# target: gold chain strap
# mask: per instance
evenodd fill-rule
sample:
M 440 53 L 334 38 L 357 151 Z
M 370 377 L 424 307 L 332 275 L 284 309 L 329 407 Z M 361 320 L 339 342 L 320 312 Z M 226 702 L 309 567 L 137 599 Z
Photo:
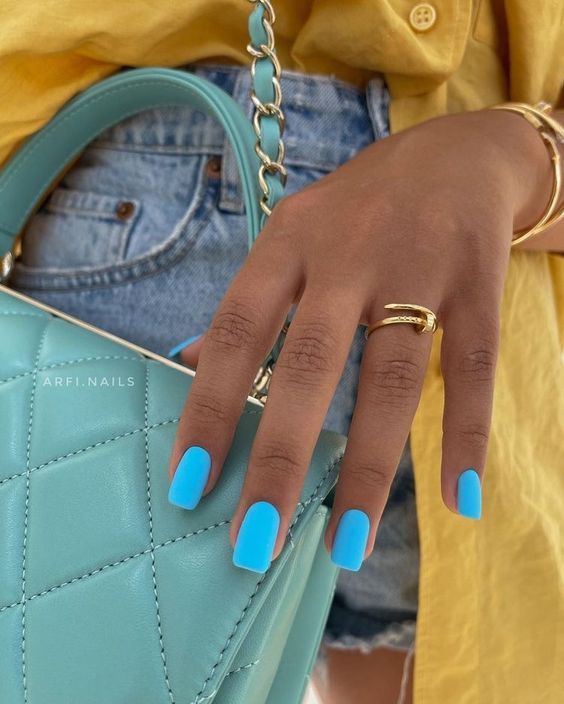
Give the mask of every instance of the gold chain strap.
M 270 199 L 272 192 L 265 174 L 278 174 L 282 186 L 286 184 L 287 173 L 283 164 L 285 153 L 284 143 L 282 137 L 285 125 L 284 113 L 281 108 L 282 94 L 280 82 L 281 68 L 276 52 L 273 28 L 276 18 L 274 10 L 270 0 L 248 0 L 254 4 L 263 8 L 262 23 L 268 42 L 255 46 L 250 42 L 247 46 L 247 51 L 252 56 L 251 73 L 254 85 L 250 96 L 255 109 L 253 120 L 253 126 L 257 139 L 255 150 L 261 162 L 258 173 L 258 180 L 262 193 L 260 207 L 267 217 L 271 214 Z M 273 65 L 272 85 L 274 98 L 268 102 L 262 102 L 256 92 L 256 78 L 257 62 L 267 58 Z M 263 132 L 262 121 L 265 117 L 277 119 L 280 137 L 278 141 L 277 155 L 268 154 L 263 145 Z
M 259 201 L 260 208 L 266 217 L 270 216 L 273 206 L 280 196 L 288 175 L 284 165 L 285 149 L 283 139 L 285 119 L 281 106 L 282 98 L 281 82 L 281 67 L 276 54 L 273 26 L 276 16 L 270 0 L 249 0 L 255 7 L 251 16 L 250 32 L 252 38 L 246 48 L 252 59 L 251 66 L 252 88 L 250 97 L 254 106 L 254 114 L 252 122 L 256 138 L 255 150 L 260 162 L 258 173 L 258 181 L 262 195 Z M 266 400 L 276 361 L 290 324 L 288 316 L 273 349 L 258 370 L 251 389 L 250 395 L 264 404 Z M 268 85 L 258 79 L 257 70 L 259 63 L 267 60 L 271 65 L 271 90 L 267 91 Z M 264 128 L 265 121 L 276 128 L 278 139 L 273 146 L 272 130 L 268 141 Z M 262 26 L 265 41 L 253 42 L 253 38 L 260 37 L 261 32 L 256 30 Z M 261 92 L 263 97 L 270 92 L 270 99 L 261 99 Z M 271 183 L 281 187 L 273 191 Z

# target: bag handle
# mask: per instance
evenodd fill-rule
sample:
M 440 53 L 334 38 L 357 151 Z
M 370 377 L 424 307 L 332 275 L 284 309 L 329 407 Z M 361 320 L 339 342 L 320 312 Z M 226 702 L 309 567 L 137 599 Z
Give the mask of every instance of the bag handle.
M 252 57 L 251 71 L 253 82 L 252 100 L 256 108 L 253 122 L 255 137 L 243 111 L 233 98 L 212 83 L 190 73 L 161 68 L 132 69 L 104 80 L 84 91 L 64 106 L 51 121 L 27 141 L 2 170 L 0 176 L 0 282 L 9 275 L 17 245 L 16 240 L 32 212 L 37 208 L 49 187 L 86 145 L 105 130 L 124 119 L 147 109 L 174 105 L 194 107 L 217 119 L 224 129 L 235 153 L 242 181 L 243 194 L 248 220 L 248 245 L 250 249 L 268 215 L 282 195 L 286 177 L 283 141 L 284 117 L 281 109 L 280 66 L 276 54 L 272 27 L 276 16 L 269 0 L 248 0 L 256 6 L 249 19 L 250 42 L 247 48 Z M 253 183 L 251 175 L 257 173 L 259 183 Z
M 272 27 L 276 16 L 269 0 L 250 0 L 255 6 L 249 21 L 250 42 L 247 48 L 252 57 L 251 71 L 253 82 L 251 97 L 255 107 L 254 132 L 243 111 L 232 97 L 209 81 L 187 72 L 162 68 L 131 69 L 104 80 L 84 91 L 64 106 L 51 121 L 27 141 L 0 173 L 0 282 L 8 279 L 20 247 L 20 234 L 32 212 L 38 207 L 50 186 L 87 144 L 108 128 L 128 117 L 148 109 L 175 105 L 193 107 L 217 119 L 223 127 L 235 153 L 240 175 L 247 217 L 248 247 L 251 248 L 266 218 L 282 195 L 286 177 L 283 142 L 284 116 L 281 109 L 280 65 L 276 56 Z M 290 322 L 287 320 L 273 348 L 258 371 L 254 382 L 252 395 L 261 401 L 265 400 L 272 372 Z
M 261 219 L 259 204 L 262 195 L 254 178 L 261 164 L 254 149 L 253 131 L 242 109 L 228 94 L 210 82 L 193 74 L 172 69 L 149 68 L 128 70 L 104 80 L 83 92 L 71 101 L 42 129 L 29 139 L 10 161 L 0 175 L 0 252 L 4 254 L 12 249 L 14 241 L 54 180 L 92 140 L 106 129 L 128 117 L 151 108 L 175 105 L 193 107 L 215 117 L 226 131 L 237 159 L 248 220 L 248 243 L 251 247 L 260 229 Z

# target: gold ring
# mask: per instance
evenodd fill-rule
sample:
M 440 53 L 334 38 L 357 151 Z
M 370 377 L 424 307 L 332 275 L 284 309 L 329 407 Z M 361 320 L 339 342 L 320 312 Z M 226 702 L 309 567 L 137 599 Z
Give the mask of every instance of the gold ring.
M 384 318 L 366 327 L 364 335 L 367 341 L 369 336 L 375 329 L 385 325 L 404 323 L 413 324 L 419 334 L 426 333 L 434 333 L 437 329 L 437 318 L 434 312 L 424 306 L 411 304 L 405 304 L 391 303 L 384 306 L 387 309 L 405 309 L 419 312 L 421 317 L 414 315 L 401 315 Z

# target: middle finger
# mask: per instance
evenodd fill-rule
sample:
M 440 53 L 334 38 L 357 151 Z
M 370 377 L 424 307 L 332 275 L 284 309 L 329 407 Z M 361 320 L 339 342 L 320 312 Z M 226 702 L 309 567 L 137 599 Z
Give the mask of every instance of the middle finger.
M 310 287 L 305 290 L 292 321 L 271 380 L 267 401 L 254 442 L 241 498 L 232 522 L 231 539 L 235 545 L 234 562 L 239 566 L 259 572 L 264 571 L 281 550 L 325 416 L 346 362 L 360 316 L 361 302 L 353 292 L 340 294 Z

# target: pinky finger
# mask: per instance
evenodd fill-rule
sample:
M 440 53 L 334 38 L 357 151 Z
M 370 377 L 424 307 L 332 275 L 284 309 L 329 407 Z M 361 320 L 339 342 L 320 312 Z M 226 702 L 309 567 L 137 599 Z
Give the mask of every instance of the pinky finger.
M 445 324 L 441 352 L 441 367 L 445 385 L 445 396 L 443 422 L 442 463 L 442 493 L 445 504 L 452 510 L 467 518 L 480 519 L 482 510 L 482 494 L 481 487 L 488 445 L 493 401 L 494 381 L 498 347 L 499 329 L 498 321 L 485 318 L 479 311 L 469 317 L 469 310 L 465 309 L 452 312 Z

